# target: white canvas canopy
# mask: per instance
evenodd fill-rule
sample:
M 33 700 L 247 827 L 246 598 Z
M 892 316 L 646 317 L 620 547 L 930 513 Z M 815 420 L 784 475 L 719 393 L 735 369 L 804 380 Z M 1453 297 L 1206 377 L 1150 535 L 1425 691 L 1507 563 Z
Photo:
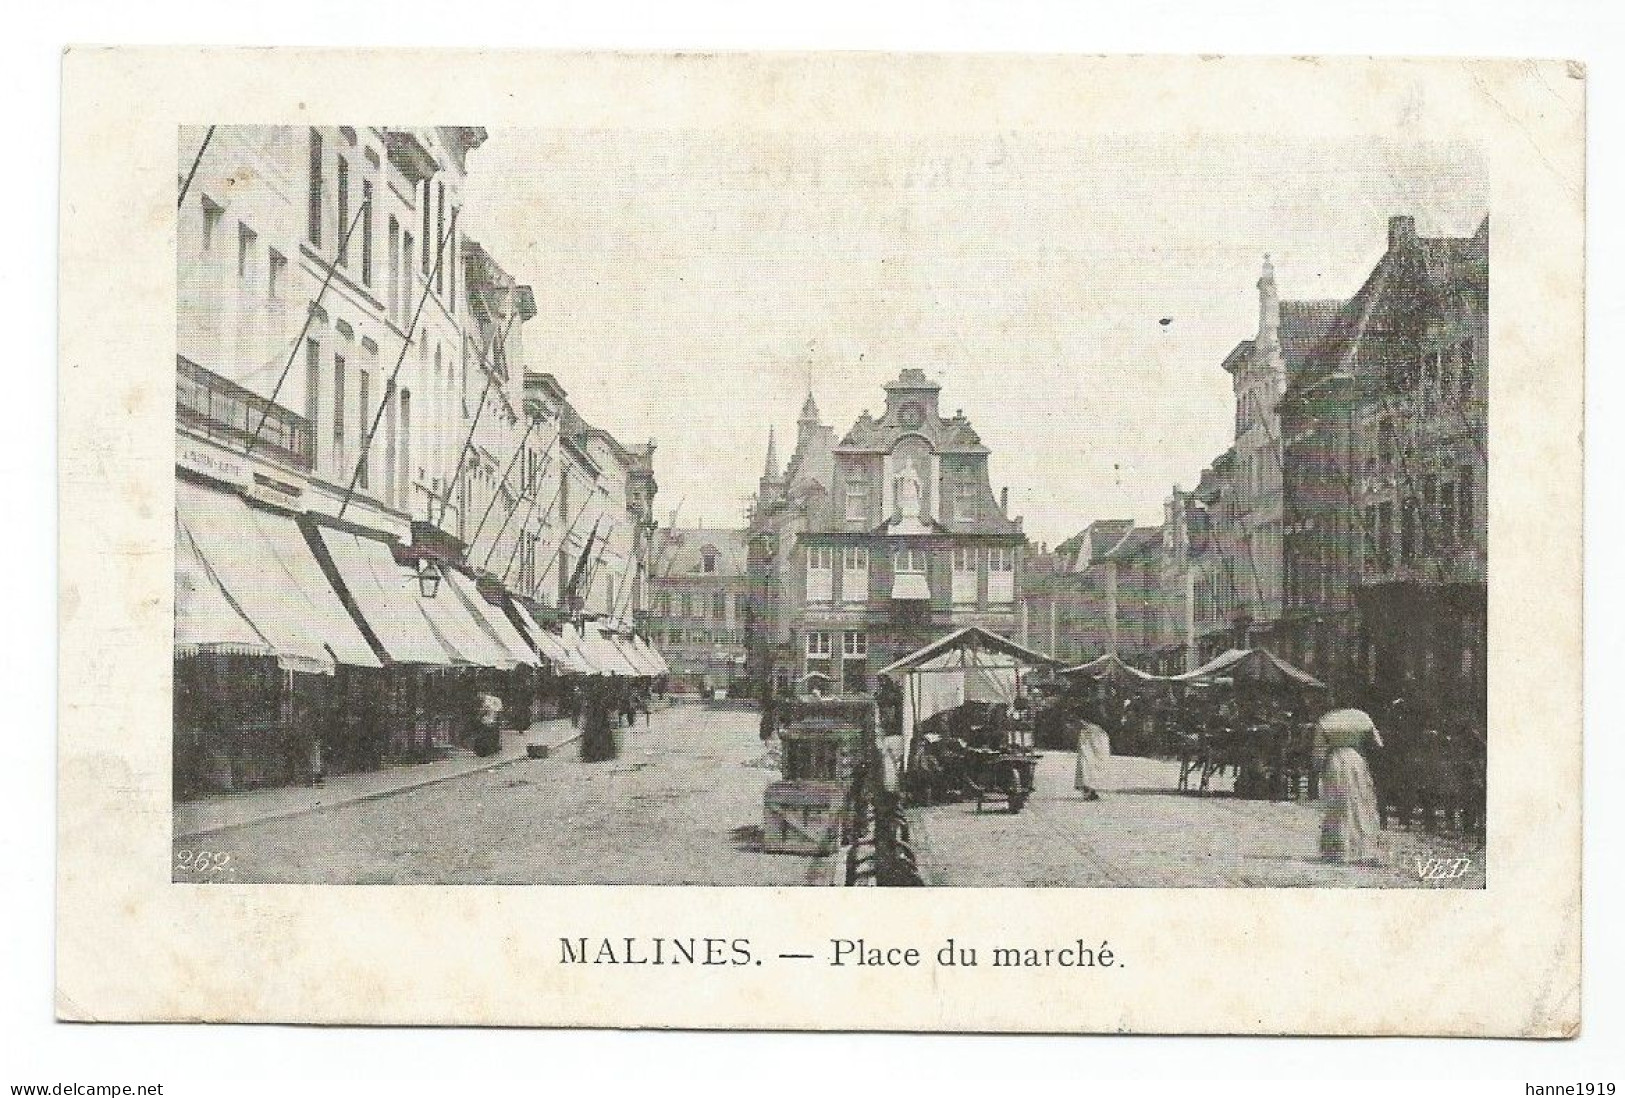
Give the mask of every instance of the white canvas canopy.
M 916 725 L 934 715 L 971 701 L 1013 703 L 1023 676 L 1036 668 L 1057 666 L 1058 660 L 977 626 L 970 626 L 949 634 L 883 668 L 879 673 L 898 682 L 903 692 L 902 742 L 896 754 L 899 765 L 906 767 L 908 746 L 912 741 Z

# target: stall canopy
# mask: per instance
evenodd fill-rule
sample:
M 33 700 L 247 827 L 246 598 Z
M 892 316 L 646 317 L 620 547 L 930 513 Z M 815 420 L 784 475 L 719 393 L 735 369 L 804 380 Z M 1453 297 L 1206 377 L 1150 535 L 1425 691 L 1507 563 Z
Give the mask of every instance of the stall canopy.
M 1325 689 L 1325 684 L 1315 677 L 1263 648 L 1232 649 L 1190 672 L 1167 679 L 1174 684 L 1203 684 L 1226 678 L 1236 684 L 1275 686 L 1296 686 L 1314 689 Z
M 906 764 L 907 745 L 912 741 L 915 724 L 968 701 L 1013 702 L 1023 673 L 1034 669 L 1054 667 L 1059 661 L 977 626 L 970 626 L 945 636 L 883 668 L 879 673 L 898 682 L 903 689 L 903 742 L 900 760 Z
M 174 583 L 175 599 L 175 656 L 185 657 L 208 654 L 270 657 L 276 655 L 270 645 L 235 607 L 197 549 L 190 534 L 177 515 L 175 524 L 176 566 Z
M 1084 678 L 1100 681 L 1134 684 L 1151 684 L 1165 682 L 1163 678 L 1130 665 L 1114 654 L 1109 653 L 1085 663 L 1062 669 L 1059 674 L 1071 678 Z
M 283 669 L 331 675 L 337 662 L 377 668 L 378 661 L 327 581 L 292 517 L 257 511 L 239 497 L 184 481 L 177 481 L 177 520 L 190 536 L 192 546 L 233 607 L 267 643 Z
M 317 531 L 357 609 L 393 663 L 446 666 L 453 662 L 444 647 L 436 638 L 418 604 L 417 580 L 396 563 L 388 544 L 329 527 L 320 527 Z
M 523 638 L 502 609 L 487 600 L 472 579 L 452 569 L 445 569 L 443 575 L 444 582 L 453 589 L 471 611 L 472 615 L 509 659 L 509 666 L 536 666 L 540 663 L 537 654 Z

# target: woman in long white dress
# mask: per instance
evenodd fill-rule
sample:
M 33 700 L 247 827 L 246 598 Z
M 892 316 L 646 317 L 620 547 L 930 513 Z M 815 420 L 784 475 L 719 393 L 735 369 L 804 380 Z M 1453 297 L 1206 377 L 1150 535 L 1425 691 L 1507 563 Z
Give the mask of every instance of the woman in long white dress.
M 1085 800 L 1100 800 L 1100 791 L 1110 788 L 1111 746 L 1108 734 L 1100 725 L 1087 718 L 1080 722 L 1077 739 L 1077 755 L 1075 773 L 1075 787 L 1082 793 Z
M 1317 748 L 1325 752 L 1318 786 L 1325 807 L 1320 834 L 1320 852 L 1322 859 L 1347 864 L 1369 862 L 1380 858 L 1380 822 L 1377 797 L 1363 751 L 1370 743 L 1380 748 L 1383 742 L 1370 716 L 1361 710 L 1347 709 L 1330 712 L 1321 718 L 1316 727 Z

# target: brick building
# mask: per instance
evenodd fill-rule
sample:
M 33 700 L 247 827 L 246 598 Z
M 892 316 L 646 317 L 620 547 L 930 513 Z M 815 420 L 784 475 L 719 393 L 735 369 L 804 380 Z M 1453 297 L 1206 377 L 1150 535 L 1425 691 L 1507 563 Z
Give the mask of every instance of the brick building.
M 671 688 L 706 693 L 740 688 L 746 664 L 746 621 L 749 614 L 748 539 L 744 529 L 670 528 L 659 530 L 650 587 L 652 609 L 646 626 L 671 668 Z
M 946 418 L 938 410 L 940 387 L 914 368 L 885 385 L 886 405 L 879 418 L 866 412 L 833 447 L 810 396 L 803 410 L 796 453 L 782 477 L 775 477 L 771 457 L 753 516 L 753 605 L 762 607 L 753 624 L 758 668 L 784 680 L 818 672 L 846 691 L 873 689 L 873 671 L 951 630 L 975 623 L 1007 637 L 1017 631 L 1016 595 L 1027 540 L 990 487 L 988 451 L 962 412 Z

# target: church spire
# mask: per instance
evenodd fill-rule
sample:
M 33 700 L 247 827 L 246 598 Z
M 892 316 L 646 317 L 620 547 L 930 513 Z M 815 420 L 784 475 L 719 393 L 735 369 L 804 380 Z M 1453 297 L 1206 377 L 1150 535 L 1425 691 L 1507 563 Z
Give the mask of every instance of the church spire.
M 810 388 L 807 397 L 800 414 L 799 423 L 815 425 L 820 424 L 820 412 Z
M 763 476 L 764 479 L 776 479 L 779 474 L 779 466 L 776 451 L 776 440 L 774 427 L 770 426 L 770 430 Z

